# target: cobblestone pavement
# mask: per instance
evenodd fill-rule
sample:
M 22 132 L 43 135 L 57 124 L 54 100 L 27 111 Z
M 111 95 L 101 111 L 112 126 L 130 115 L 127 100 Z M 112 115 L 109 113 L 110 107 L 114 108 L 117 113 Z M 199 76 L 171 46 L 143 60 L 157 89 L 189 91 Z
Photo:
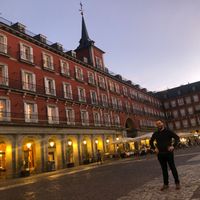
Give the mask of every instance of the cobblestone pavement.
M 126 195 L 128 196 L 123 196 L 117 199 L 118 200 L 172 200 L 200 200 L 200 165 L 199 163 L 200 159 L 200 155 L 198 155 L 186 162 L 186 165 L 178 167 L 178 170 L 181 183 L 181 189 L 179 190 L 175 190 L 175 187 L 173 178 L 171 172 L 169 172 L 169 177 L 170 177 L 169 181 L 171 184 L 169 185 L 169 189 L 164 191 L 160 191 L 160 187 L 162 186 L 162 177 L 158 177 L 136 189 L 131 191 Z

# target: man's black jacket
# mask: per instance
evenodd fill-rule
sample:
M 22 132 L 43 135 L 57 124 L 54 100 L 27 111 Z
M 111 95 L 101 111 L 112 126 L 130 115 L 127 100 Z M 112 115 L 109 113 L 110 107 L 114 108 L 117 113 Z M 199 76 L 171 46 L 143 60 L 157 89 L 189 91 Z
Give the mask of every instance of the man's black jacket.
M 150 145 L 152 150 L 153 149 L 158 148 L 159 152 L 169 152 L 168 149 L 168 147 L 173 145 L 175 147 L 179 142 L 179 136 L 177 135 L 172 131 L 165 128 L 161 131 L 157 130 L 159 131 L 154 132 L 150 140 Z M 174 138 L 174 142 L 172 145 L 172 138 Z M 154 141 L 156 141 L 156 146 L 155 148 Z

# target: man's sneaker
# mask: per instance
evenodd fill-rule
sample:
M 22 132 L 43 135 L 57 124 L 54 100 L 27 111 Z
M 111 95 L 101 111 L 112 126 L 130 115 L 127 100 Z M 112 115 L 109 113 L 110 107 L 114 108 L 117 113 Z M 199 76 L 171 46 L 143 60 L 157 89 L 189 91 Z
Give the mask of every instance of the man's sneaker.
M 169 188 L 169 186 L 164 184 L 161 188 L 160 190 L 163 191 Z
M 176 190 L 180 190 L 180 188 L 181 188 L 179 183 L 177 183 L 175 188 Z

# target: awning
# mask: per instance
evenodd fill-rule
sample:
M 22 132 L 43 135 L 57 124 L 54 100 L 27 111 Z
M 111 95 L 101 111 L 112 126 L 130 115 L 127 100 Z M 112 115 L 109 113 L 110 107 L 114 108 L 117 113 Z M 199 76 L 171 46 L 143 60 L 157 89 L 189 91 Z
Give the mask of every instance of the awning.
M 185 137 L 194 136 L 194 134 L 189 132 L 180 132 L 176 134 L 180 137 Z
M 124 138 L 119 138 L 119 139 L 112 142 L 112 144 L 117 144 L 124 143 L 133 142 L 134 140 L 134 138 L 126 137 L 122 137 Z
M 143 135 L 133 138 L 132 137 L 133 141 L 139 141 L 143 139 L 150 139 L 153 133 L 154 132 L 151 132 L 147 133 Z

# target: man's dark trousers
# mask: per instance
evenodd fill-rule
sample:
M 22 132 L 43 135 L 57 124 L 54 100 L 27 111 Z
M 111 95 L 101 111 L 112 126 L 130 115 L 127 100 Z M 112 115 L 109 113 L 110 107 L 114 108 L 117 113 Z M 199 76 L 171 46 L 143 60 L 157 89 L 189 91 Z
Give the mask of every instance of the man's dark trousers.
M 179 184 L 179 180 L 177 171 L 174 161 L 174 156 L 173 152 L 161 152 L 159 153 L 158 154 L 158 159 L 160 163 L 162 169 L 164 184 L 167 185 L 169 184 L 168 168 L 167 164 L 168 164 L 171 170 L 176 184 Z

